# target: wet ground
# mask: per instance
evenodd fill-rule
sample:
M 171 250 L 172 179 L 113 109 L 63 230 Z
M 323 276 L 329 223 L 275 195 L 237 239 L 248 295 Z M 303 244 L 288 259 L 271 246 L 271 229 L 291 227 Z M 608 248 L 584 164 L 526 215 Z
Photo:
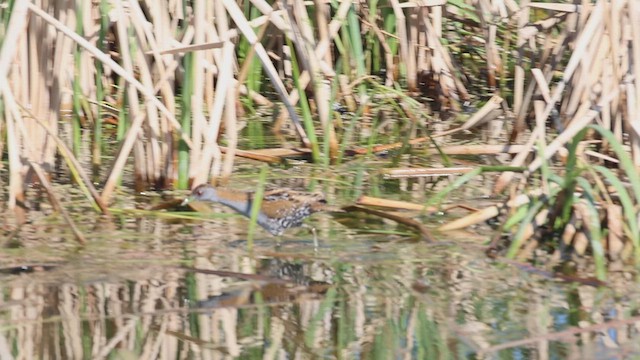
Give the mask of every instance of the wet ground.
M 320 247 L 314 251 L 311 232 L 304 228 L 288 230 L 278 247 L 274 237 L 259 228 L 253 251 L 247 251 L 247 219 L 216 205 L 205 220 L 184 219 L 185 209 L 149 212 L 135 210 L 187 195 L 183 193 L 120 194 L 113 208 L 120 209 L 109 220 L 86 208 L 86 201 L 70 186 L 59 187 L 64 203 L 87 238 L 87 246 L 80 250 L 61 217 L 52 212 L 45 199 L 29 216 L 29 222 L 16 231 L 10 214 L 4 210 L 3 239 L 0 254 L 0 358 L 220 359 L 224 358 L 265 359 L 421 359 L 468 358 L 611 359 L 640 357 L 639 286 L 631 267 L 612 272 L 607 286 L 594 286 L 588 282 L 568 281 L 553 276 L 554 268 L 540 260 L 535 266 L 548 272 L 533 271 L 523 264 L 487 258 L 484 251 L 494 232 L 487 226 L 453 234 L 435 234 L 437 241 L 429 244 L 410 236 L 412 231 L 387 220 L 356 214 L 316 214 L 306 222 L 317 229 Z M 293 184 L 327 192 L 331 203 L 343 204 L 358 195 L 356 189 L 341 185 L 340 179 L 314 185 L 309 179 Z M 402 184 L 380 183 L 375 193 L 401 193 Z M 422 219 L 432 229 L 445 218 L 433 216 Z M 250 188 L 252 179 L 241 176 L 234 186 Z M 274 172 L 270 182 L 284 181 Z

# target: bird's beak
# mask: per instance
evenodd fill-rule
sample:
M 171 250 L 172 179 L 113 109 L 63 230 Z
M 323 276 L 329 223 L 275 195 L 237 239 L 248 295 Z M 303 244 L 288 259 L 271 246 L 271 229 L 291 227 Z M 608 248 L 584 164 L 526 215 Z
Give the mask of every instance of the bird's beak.
M 185 206 L 192 201 L 192 199 L 190 195 L 189 197 L 185 198 L 181 204 L 179 205 L 181 206 Z

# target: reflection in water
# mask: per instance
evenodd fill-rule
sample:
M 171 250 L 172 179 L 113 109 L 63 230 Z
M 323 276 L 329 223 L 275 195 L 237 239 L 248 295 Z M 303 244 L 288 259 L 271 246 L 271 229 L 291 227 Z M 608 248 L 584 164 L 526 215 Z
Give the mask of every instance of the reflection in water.
M 321 243 L 316 254 L 307 232 L 294 233 L 276 250 L 272 237 L 257 239 L 253 255 L 245 251 L 246 219 L 235 216 L 215 220 L 190 222 L 123 216 L 108 230 L 101 220 L 86 214 L 84 229 L 91 239 L 86 249 L 76 252 L 60 219 L 43 216 L 19 229 L 20 247 L 0 252 L 0 262 L 6 271 L 0 271 L 0 359 L 64 359 L 103 358 L 154 359 L 288 358 L 389 359 L 504 358 L 608 358 L 638 355 L 639 348 L 638 289 L 636 282 L 610 280 L 612 288 L 600 288 L 578 283 L 561 283 L 519 267 L 487 259 L 475 240 L 448 238 L 432 245 L 413 241 L 390 241 L 390 235 L 371 235 L 351 230 L 322 215 L 314 219 Z M 366 219 L 366 226 L 390 227 L 385 223 Z M 591 325 L 592 331 L 578 331 Z M 605 321 L 611 326 L 597 328 Z M 38 265 L 21 269 L 22 264 Z
M 622 346 L 628 351 L 637 351 L 637 328 L 631 324 L 603 330 L 555 338 L 548 334 L 576 325 L 584 326 L 602 316 L 620 320 L 633 309 L 626 304 L 609 303 L 607 292 L 586 286 L 574 287 L 567 285 L 536 283 L 487 262 L 474 260 L 444 247 L 431 247 L 432 252 L 448 250 L 458 265 L 446 264 L 436 257 L 429 260 L 418 260 L 415 255 L 428 252 L 414 244 L 405 244 L 406 249 L 391 256 L 373 256 L 375 261 L 322 260 L 318 259 L 295 260 L 283 253 L 279 258 L 228 256 L 228 268 L 242 270 L 254 267 L 254 271 L 217 271 L 214 257 L 195 257 L 194 264 L 199 270 L 186 270 L 176 266 L 135 266 L 131 264 L 117 276 L 93 273 L 88 267 L 81 275 L 64 265 L 46 272 L 34 272 L 21 275 L 4 275 L 1 305 L 0 354 L 2 358 L 53 358 L 62 359 L 103 358 L 116 354 L 124 358 L 156 359 L 194 358 L 213 359 L 231 357 L 254 358 L 413 358 L 417 359 L 473 357 L 494 358 L 491 346 L 539 336 L 539 340 L 501 350 L 502 356 L 526 358 L 581 358 L 594 351 L 603 356 L 612 356 L 611 345 Z M 577 310 L 582 316 L 573 318 Z

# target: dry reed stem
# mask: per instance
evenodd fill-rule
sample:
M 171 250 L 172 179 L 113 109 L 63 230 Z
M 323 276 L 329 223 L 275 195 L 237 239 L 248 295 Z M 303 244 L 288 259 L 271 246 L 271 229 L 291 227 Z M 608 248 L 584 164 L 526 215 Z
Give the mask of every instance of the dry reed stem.
M 226 107 L 224 115 L 225 129 L 227 136 L 227 150 L 222 169 L 222 177 L 229 177 L 233 171 L 233 167 L 238 140 L 238 132 L 236 110 L 237 96 L 233 96 L 237 94 L 236 88 L 238 83 L 232 78 L 229 85 L 228 94 L 225 99 L 226 103 Z M 233 48 L 231 48 L 229 52 L 233 53 Z M 229 55 L 229 57 L 233 59 L 233 54 Z
M 635 81 L 627 83 L 628 98 L 629 124 L 633 128 L 630 132 L 632 149 L 634 162 L 637 167 L 640 167 L 640 77 L 640 22 L 632 20 L 625 24 L 631 27 L 630 35 L 631 37 L 631 50 L 633 61 L 633 77 Z M 640 18 L 640 6 L 636 1 L 628 0 L 629 11 L 627 15 L 628 19 L 636 19 Z
M 461 229 L 469 226 L 478 224 L 482 223 L 499 215 L 500 213 L 500 208 L 497 206 L 491 206 L 472 213 L 461 218 L 454 220 L 443 225 L 438 228 L 438 230 L 443 232 Z
M 63 140 L 52 131 L 49 128 L 44 122 L 36 117 L 32 114 L 30 114 L 31 119 L 32 119 L 41 126 L 52 139 L 54 139 L 58 150 L 62 156 L 68 163 L 69 168 L 73 169 L 72 173 L 77 173 L 80 179 L 77 179 L 79 183 L 82 182 L 89 192 L 91 196 L 102 212 L 103 214 L 107 215 L 110 213 L 107 205 L 102 199 L 90 178 L 83 169 L 81 164 L 68 147 Z M 20 129 L 25 139 L 28 138 L 26 129 L 23 128 L 22 123 L 18 123 Z M 24 110 L 28 112 L 25 108 Z
M 323 78 L 320 72 L 322 60 L 316 56 L 315 47 L 314 29 L 310 26 L 311 22 L 308 16 L 306 8 L 302 2 L 294 2 L 289 20 L 291 24 L 295 41 L 292 43 L 297 47 L 298 53 L 305 55 L 296 57 L 302 69 L 307 69 L 308 75 L 312 81 L 316 103 L 318 116 L 330 146 L 330 157 L 333 158 L 337 155 L 338 144 L 332 124 L 329 121 L 331 114 L 330 96 L 331 94 L 330 85 Z M 335 75 L 333 71 L 329 74 L 324 74 L 331 76 Z M 295 21 L 292 20 L 295 15 Z
M 490 206 L 458 219 L 452 221 L 443 225 L 438 228 L 439 231 L 449 231 L 456 230 L 488 220 L 499 215 L 501 211 L 505 211 L 517 208 L 530 202 L 531 197 L 541 196 L 542 192 L 538 188 L 536 191 L 530 192 L 527 194 L 521 194 L 501 204 Z
M 39 164 L 33 162 L 29 162 L 32 168 L 36 174 L 41 184 L 47 193 L 50 201 L 54 209 L 61 214 L 63 218 L 69 227 L 75 238 L 77 242 L 81 245 L 86 245 L 86 238 L 76 225 L 68 213 L 60 203 L 57 198 L 54 190 L 46 174 Z
M 223 48 L 222 62 L 220 65 L 220 72 L 217 83 L 216 94 L 213 104 L 213 108 L 209 109 L 210 118 L 204 133 L 204 145 L 199 159 L 198 165 L 193 171 L 197 171 L 194 175 L 192 185 L 194 186 L 206 182 L 209 176 L 209 171 L 215 177 L 220 176 L 222 165 L 222 157 L 217 142 L 219 132 L 227 97 L 231 98 L 233 102 L 232 106 L 235 111 L 235 99 L 230 91 L 233 90 L 233 75 L 234 45 L 228 40 Z M 230 111 L 227 105 L 227 111 Z
M 574 136 L 593 121 L 597 117 L 598 113 L 596 110 L 589 110 L 586 114 L 571 122 L 570 126 L 550 143 L 545 150 L 542 158 L 538 157 L 528 166 L 528 171 L 531 172 L 536 171 L 541 166 L 543 161 L 549 160 L 560 148 L 573 139 Z M 607 103 L 603 101 L 605 106 Z M 602 99 L 606 101 L 608 99 Z
M 13 92 L 9 84 L 7 77 L 11 63 L 17 50 L 17 46 L 27 24 L 27 18 L 28 10 L 26 1 L 15 3 L 12 11 L 12 15 L 6 30 L 5 37 L 3 41 L 3 45 L 0 49 L 0 91 L 2 94 L 4 102 L 4 117 L 6 125 L 7 137 L 7 145 L 9 165 L 9 198 L 8 205 L 9 209 L 14 209 L 17 201 L 23 201 L 23 180 L 21 174 L 22 163 L 20 159 L 21 147 L 19 134 L 16 130 L 15 123 L 22 120 L 18 108 Z
M 529 20 L 529 7 L 527 6 L 530 0 L 522 0 L 520 5 L 521 7 L 517 13 L 517 22 L 518 34 L 516 42 L 516 46 L 518 54 L 515 65 L 514 72 L 514 90 L 513 109 L 514 113 L 519 114 L 521 110 L 523 102 L 523 95 L 525 78 L 524 61 L 524 47 L 526 43 L 526 37 L 523 30 L 526 26 Z
M 350 8 L 352 3 L 348 1 L 342 1 L 333 19 L 329 24 L 328 37 L 319 41 L 315 50 L 315 54 L 318 59 L 326 58 L 333 40 L 338 34 L 342 25 L 346 20 L 346 16 Z M 311 80 L 311 77 L 307 69 L 302 69 L 298 81 L 301 88 L 306 88 Z M 300 98 L 298 90 L 294 88 L 288 96 L 289 100 L 292 104 L 297 104 Z M 320 61 L 319 64 L 322 68 L 324 73 L 331 76 L 335 75 L 332 70 L 330 71 L 325 68 L 329 65 L 324 63 L 324 61 Z M 292 36 L 294 43 L 295 38 Z
M 400 57 L 400 63 L 405 63 L 408 61 L 409 53 L 409 44 L 408 40 L 406 19 L 403 11 L 398 0 L 390 0 L 390 1 L 396 20 L 398 36 L 398 44 L 400 49 L 399 53 Z M 406 71 L 406 67 L 405 69 L 400 69 Z
M 534 251 L 538 248 L 539 244 L 538 237 L 534 237 L 539 230 L 543 226 L 547 223 L 547 219 L 549 214 L 549 209 L 542 209 L 534 218 L 532 222 L 528 224 L 524 225 L 525 229 L 522 234 L 521 249 L 518 253 L 516 258 L 522 261 L 526 261 L 526 259 L 530 259 Z
M 146 115 L 145 113 L 141 113 L 136 117 L 135 117 L 128 132 L 117 153 L 112 166 L 108 172 L 108 177 L 106 181 L 101 194 L 102 200 L 106 203 L 108 203 L 121 175 L 129 154 L 133 148 L 137 140 L 140 129 Z
M 255 48 L 251 47 L 245 57 L 244 61 L 238 74 L 236 78 L 239 84 L 243 84 L 246 79 L 255 55 Z M 261 41 L 266 33 L 269 23 L 267 22 L 261 26 L 258 32 L 257 37 L 258 41 Z M 236 92 L 236 97 L 243 87 L 238 86 Z
M 431 155 L 437 155 L 441 152 L 448 155 L 470 155 L 493 154 L 511 154 L 523 152 L 526 147 L 523 145 L 456 145 L 452 146 L 448 146 L 440 147 L 439 151 L 436 149 L 431 149 L 427 152 Z
M 557 101 L 561 99 L 566 84 L 569 84 L 574 78 L 574 74 L 585 57 L 590 55 L 585 54 L 592 42 L 594 35 L 599 28 L 603 18 L 604 6 L 602 2 L 598 2 L 592 10 L 583 30 L 580 34 L 577 40 L 574 51 L 565 69 L 563 80 L 555 88 L 544 110 L 539 112 L 537 116 L 542 119 L 547 119 Z M 544 152 L 543 159 L 537 158 L 528 166 L 529 171 L 534 171 L 539 168 L 543 160 L 547 160 L 576 134 L 592 121 L 600 113 L 595 110 L 588 111 L 587 115 L 583 115 L 589 107 L 589 101 L 581 101 L 581 108 L 573 111 L 574 119 L 570 123 L 569 127 L 550 143 Z M 501 192 L 514 174 L 510 172 L 502 173 L 496 184 L 494 192 Z M 609 93 L 605 94 L 599 99 L 598 104 L 599 108 L 610 106 L 611 100 L 617 96 L 617 89 Z M 537 126 L 527 145 L 533 146 L 543 129 Z M 525 157 L 524 153 L 520 153 L 512 162 L 512 166 L 522 165 Z M 588 71 L 589 67 L 585 66 L 583 71 Z M 593 44 L 592 49 L 598 46 Z
M 262 64 L 265 71 L 269 77 L 276 91 L 285 105 L 290 117 L 301 140 L 305 146 L 309 147 L 310 143 L 293 105 L 288 99 L 285 87 L 268 55 L 261 43 L 259 43 L 256 35 L 236 3 L 232 0 L 222 0 L 223 3 L 228 13 L 245 37 L 248 43 L 255 48 L 256 53 Z
M 394 75 L 396 70 L 393 58 L 393 52 L 390 47 L 386 40 L 385 35 L 381 29 L 374 23 L 363 22 L 371 28 L 375 35 L 378 39 L 379 43 L 383 50 L 385 55 L 384 56 L 387 70 L 385 74 L 385 86 L 392 86 L 394 82 Z
M 384 207 L 396 209 L 421 211 L 430 212 L 438 211 L 438 208 L 434 207 L 426 207 L 422 205 L 403 201 L 392 200 L 367 196 L 361 196 L 355 203 L 359 205 L 372 206 Z
M 202 140 L 204 136 L 206 123 L 205 118 L 203 102 L 205 73 L 204 66 L 204 52 L 200 51 L 192 52 L 193 58 L 193 93 L 190 100 L 190 108 L 192 117 L 191 128 L 191 138 L 194 144 L 189 154 L 189 178 L 192 179 L 196 177 L 196 173 L 203 170 L 201 162 Z M 205 42 L 205 34 L 204 29 L 206 22 L 205 17 L 206 13 L 204 0 L 195 0 L 193 4 L 193 19 L 194 37 L 193 41 L 197 44 Z M 217 136 L 214 141 L 217 143 Z
M 427 34 L 429 38 L 429 44 L 433 49 L 434 53 L 439 56 L 433 59 L 441 61 L 435 61 L 430 65 L 434 67 L 434 71 L 439 77 L 440 86 L 442 86 L 444 95 L 456 100 L 466 100 L 470 98 L 469 94 L 461 80 L 457 76 L 453 76 L 455 67 L 447 49 L 443 47 L 439 39 L 435 37 L 436 31 L 431 23 L 428 19 L 425 19 L 424 24 L 427 29 Z
M 115 62 L 106 54 L 102 52 L 83 38 L 71 30 L 59 21 L 51 16 L 35 5 L 27 2 L 30 11 L 36 14 L 59 31 L 70 38 L 83 48 L 89 52 L 123 78 L 134 86 L 136 90 L 140 91 L 144 95 L 146 100 L 155 104 L 167 117 L 176 131 L 180 134 L 182 138 L 189 147 L 192 145 L 190 140 L 186 135 L 181 132 L 181 126 L 172 113 L 165 107 L 163 103 L 156 99 L 155 94 L 152 89 L 147 88 L 133 77 L 132 73 L 127 72 L 125 69 Z
M 0 74 L 0 90 L 2 92 L 5 108 L 5 121 L 7 128 L 7 142 L 9 165 L 9 194 L 8 209 L 15 209 L 16 203 L 24 201 L 23 182 L 22 172 L 23 163 L 20 158 L 21 150 L 21 136 L 14 125 L 22 120 L 16 103 L 8 83 L 6 82 L 6 78 Z
M 119 343 L 125 341 L 126 336 L 130 336 L 135 329 L 135 327 L 138 321 L 136 317 L 131 317 L 125 326 L 120 328 L 116 334 L 102 347 L 96 356 L 97 359 L 106 358 L 111 352 Z
M 606 239 L 606 255 L 612 260 L 619 259 L 624 247 L 624 235 L 623 213 L 622 206 L 614 204 L 608 204 L 606 207 L 606 226 L 608 233 Z
M 431 242 L 435 240 L 434 239 L 429 230 L 421 223 L 413 219 L 406 217 L 393 214 L 386 212 L 365 208 L 360 206 L 352 205 L 344 208 L 345 211 L 349 212 L 354 211 L 358 211 L 383 218 L 389 219 L 409 227 L 414 228 L 423 241 Z
M 181 54 L 200 51 L 215 49 L 219 49 L 223 47 L 225 41 L 215 41 L 211 42 L 207 42 L 199 44 L 194 44 L 179 46 L 174 47 L 162 50 L 158 50 L 157 48 L 153 48 L 145 53 L 147 54 L 170 55 L 177 54 Z M 264 23 L 266 24 L 266 20 Z
M 432 135 L 432 138 L 440 137 L 450 135 L 454 133 L 470 129 L 480 124 L 484 123 L 493 119 L 498 116 L 495 114 L 491 115 L 495 110 L 499 110 L 503 101 L 504 101 L 500 96 L 494 95 L 482 108 L 471 116 L 462 126 L 442 132 L 438 133 Z
M 407 83 L 407 87 L 410 92 L 417 92 L 418 88 L 417 74 L 418 68 L 418 58 L 417 51 L 421 48 L 425 48 L 425 43 L 420 43 L 418 27 L 419 27 L 418 13 L 421 9 L 413 7 L 407 9 L 406 12 L 407 40 L 408 40 L 407 47 L 407 57 L 403 59 L 405 67 L 405 75 Z M 434 72 L 439 73 L 435 69 Z
M 476 168 L 470 167 L 450 167 L 448 168 L 401 168 L 385 169 L 381 171 L 385 178 L 406 178 L 429 177 L 433 177 L 457 175 L 464 174 L 472 171 Z

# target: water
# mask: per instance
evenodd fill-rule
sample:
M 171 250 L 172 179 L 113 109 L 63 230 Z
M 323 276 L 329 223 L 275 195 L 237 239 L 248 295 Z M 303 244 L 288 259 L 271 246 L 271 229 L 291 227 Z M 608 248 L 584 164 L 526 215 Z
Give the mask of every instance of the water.
M 30 221 L 15 232 L 10 214 L 5 210 L 3 249 L 0 253 L 0 358 L 30 358 L 217 359 L 224 358 L 263 359 L 322 359 L 575 358 L 631 358 L 640 356 L 638 286 L 632 269 L 611 273 L 610 286 L 598 288 L 578 282 L 562 282 L 511 263 L 489 259 L 483 252 L 492 234 L 488 227 L 472 232 L 436 234 L 437 242 L 429 245 L 409 236 L 411 231 L 394 223 L 360 214 L 316 214 L 306 222 L 317 228 L 321 247 L 314 252 L 311 233 L 305 228 L 288 230 L 278 248 L 274 237 L 259 228 L 253 252 L 246 251 L 247 219 L 216 205 L 207 220 L 190 220 L 168 216 L 176 213 L 132 211 L 184 196 L 184 192 L 138 195 L 120 194 L 113 208 L 132 209 L 107 219 L 94 213 L 73 186 L 59 186 L 62 200 L 89 241 L 85 249 L 79 249 L 65 223 L 42 199 L 37 210 L 29 212 Z M 332 182 L 316 182 L 316 190 L 326 190 L 332 203 L 350 202 L 358 192 L 342 183 L 346 178 L 335 177 Z M 380 182 L 378 192 L 397 192 L 399 186 L 416 189 L 416 185 Z M 276 171 L 271 182 L 313 186 L 314 180 L 280 180 Z M 241 176 L 234 186 L 251 187 L 251 180 Z M 432 227 L 447 219 L 431 216 L 425 220 Z M 404 193 L 419 201 L 425 195 Z M 612 321 L 611 326 L 602 327 L 603 321 Z

